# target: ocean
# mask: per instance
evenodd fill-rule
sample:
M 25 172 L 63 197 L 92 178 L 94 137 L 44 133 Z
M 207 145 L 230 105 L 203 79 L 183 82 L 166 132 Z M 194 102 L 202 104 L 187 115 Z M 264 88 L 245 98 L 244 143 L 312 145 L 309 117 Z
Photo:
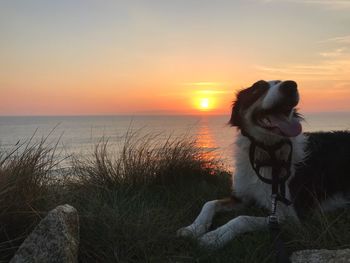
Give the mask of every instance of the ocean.
M 235 128 L 228 126 L 227 123 L 229 116 L 169 116 L 163 115 L 161 116 L 52 116 L 0 117 L 0 146 L 3 151 L 8 151 L 17 145 L 26 142 L 32 138 L 33 142 L 38 141 L 48 136 L 47 143 L 52 145 L 58 142 L 57 152 L 60 158 L 74 154 L 86 156 L 92 153 L 96 144 L 103 140 L 107 140 L 111 146 L 117 148 L 122 146 L 125 136 L 128 131 L 136 131 L 140 134 L 157 134 L 156 139 L 161 142 L 166 140 L 170 136 L 173 138 L 195 138 L 197 147 L 207 150 L 216 157 L 220 159 L 229 170 L 233 170 L 233 143 L 237 132 Z M 344 112 L 340 113 L 312 113 L 304 115 L 303 130 L 309 132 L 317 131 L 350 130 L 350 112 Z M 68 160 L 62 164 L 68 166 L 69 164 Z

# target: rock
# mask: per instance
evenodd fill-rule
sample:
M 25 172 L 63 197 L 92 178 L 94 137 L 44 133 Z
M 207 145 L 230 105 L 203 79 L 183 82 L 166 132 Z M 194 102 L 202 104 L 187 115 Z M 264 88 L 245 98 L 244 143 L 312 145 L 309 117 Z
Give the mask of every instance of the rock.
M 292 263 L 350 263 L 350 249 L 334 250 L 330 250 L 323 249 L 319 250 L 305 250 L 294 252 L 291 257 L 291 259 Z
M 38 263 L 49 263 L 78 262 L 79 230 L 79 219 L 77 211 L 74 207 L 66 204 L 66 205 L 59 206 L 49 212 L 45 218 L 41 220 L 37 227 L 33 231 L 25 240 L 16 253 L 10 262 L 11 263 L 29 263 L 33 262 Z

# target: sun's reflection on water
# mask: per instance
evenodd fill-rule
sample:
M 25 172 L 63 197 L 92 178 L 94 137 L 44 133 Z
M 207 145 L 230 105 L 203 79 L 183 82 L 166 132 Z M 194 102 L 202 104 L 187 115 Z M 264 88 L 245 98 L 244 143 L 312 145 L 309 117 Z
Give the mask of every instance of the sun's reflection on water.
M 233 149 L 234 145 L 232 144 L 236 134 L 231 128 L 225 125 L 225 118 L 206 117 L 202 117 L 196 124 L 196 145 L 201 151 L 201 156 L 203 159 L 208 161 L 206 166 L 209 168 L 218 168 L 225 171 L 230 172 L 234 172 L 233 161 Z
M 213 134 L 208 124 L 208 119 L 204 118 L 202 118 L 198 124 L 198 128 L 196 136 L 196 145 L 200 150 L 201 148 L 201 154 L 204 159 L 208 161 L 208 165 L 211 166 L 215 163 L 212 161 L 219 161 L 220 156 L 219 155 L 218 151 L 218 147 L 213 137 Z

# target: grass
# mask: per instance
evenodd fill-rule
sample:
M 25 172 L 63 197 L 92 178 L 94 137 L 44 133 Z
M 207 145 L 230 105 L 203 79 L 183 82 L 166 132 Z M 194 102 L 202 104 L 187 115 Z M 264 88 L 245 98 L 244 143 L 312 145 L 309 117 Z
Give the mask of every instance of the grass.
M 131 132 L 126 137 L 121 151 L 116 154 L 112 145 L 105 140 L 101 140 L 89 157 L 71 156 L 72 168 L 56 174 L 61 160 L 56 159 L 56 146 L 48 146 L 45 139 L 38 143 L 29 142 L 18 146 L 9 152 L 1 151 L 0 159 L 0 260 L 5 263 L 11 258 L 20 244 L 49 210 L 58 205 L 68 203 L 77 208 L 80 218 L 80 245 L 79 258 L 80 262 L 269 262 L 273 260 L 268 231 L 261 231 L 244 235 L 231 242 L 221 250 L 209 252 L 198 247 L 195 241 L 176 237 L 176 230 L 192 222 L 206 201 L 226 197 L 230 194 L 230 174 L 213 159 L 207 159 L 207 155 L 196 147 L 195 141 L 188 139 L 170 139 L 160 144 L 155 135 L 142 136 Z M 286 224 L 283 228 L 283 234 L 287 247 L 290 251 L 308 248 L 338 248 L 350 246 L 350 237 L 346 231 L 349 226 L 350 213 L 344 210 L 329 214 L 318 214 L 300 226 Z M 215 218 L 214 227 L 223 224 L 234 217 L 235 213 L 223 213 Z M 240 214 L 257 215 L 265 215 L 263 210 L 255 208 L 250 208 Z

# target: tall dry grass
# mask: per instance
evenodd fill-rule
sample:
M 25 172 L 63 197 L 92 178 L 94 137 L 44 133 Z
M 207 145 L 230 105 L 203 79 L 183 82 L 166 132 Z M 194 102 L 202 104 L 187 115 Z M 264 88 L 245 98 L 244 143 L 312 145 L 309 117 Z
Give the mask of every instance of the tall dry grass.
M 203 150 L 197 147 L 195 140 L 188 138 L 181 139 L 169 137 L 165 140 L 159 141 L 156 136 L 150 134 L 142 136 L 136 132 L 129 132 L 126 136 L 123 144 L 118 154 L 111 154 L 108 140 L 102 140 L 95 148 L 93 155 L 87 158 L 75 157 L 72 164 L 74 174 L 74 178 L 79 178 L 79 181 L 87 185 L 91 184 L 97 186 L 111 188 L 124 184 L 132 186 L 143 185 L 169 185 L 183 180 L 187 181 L 192 177 L 205 176 L 219 172 L 222 168 L 217 160 L 205 158 L 203 154 Z
M 30 140 L 26 143 L 19 144 L 9 151 L 1 151 L 0 155 L 0 249 L 1 255 L 7 256 L 12 254 L 20 243 L 30 232 L 38 222 L 46 213 L 46 208 L 42 212 L 42 208 L 47 206 L 49 202 L 48 198 L 55 188 L 54 182 L 50 177 L 51 172 L 59 163 L 55 155 L 56 145 L 51 146 L 46 145 L 46 137 L 40 141 L 35 143 Z
M 186 215 L 194 203 L 187 200 L 194 200 L 198 205 L 203 202 L 205 194 L 197 190 L 204 187 L 214 196 L 222 184 L 229 177 L 221 176 L 223 172 L 215 160 L 204 158 L 202 151 L 195 146 L 195 141 L 188 138 L 169 138 L 161 143 L 155 135 L 142 136 L 138 133 L 129 132 L 120 151 L 116 154 L 107 140 L 101 140 L 91 155 L 85 158 L 78 156 L 71 156 L 71 168 L 65 170 L 65 174 L 57 174 L 61 160 L 56 158 L 57 144 L 49 144 L 46 138 L 36 143 L 31 139 L 9 151 L 2 150 L 0 156 L 0 260 L 8 260 L 13 254 L 24 239 L 33 229 L 49 210 L 60 204 L 69 203 L 78 209 L 81 220 L 81 239 L 80 256 L 82 261 L 103 262 L 114 260 L 140 260 L 151 254 L 155 254 L 173 238 L 174 227 L 180 225 L 178 220 Z
M 149 135 L 142 136 L 137 133 L 129 133 L 126 137 L 122 148 L 118 154 L 113 154 L 107 141 L 102 141 L 97 145 L 93 154 L 87 158 L 73 158 L 73 180 L 70 192 L 76 194 L 70 202 L 80 208 L 82 222 L 82 241 L 81 258 L 85 261 L 92 261 L 97 260 L 103 262 L 111 261 L 142 262 L 152 259 L 161 261 L 176 256 L 184 241 L 174 238 L 177 229 L 188 215 L 194 216 L 193 206 L 200 206 L 206 198 L 220 195 L 224 196 L 229 190 L 229 177 L 218 164 L 217 160 L 205 158 L 202 150 L 196 147 L 196 142 L 191 139 L 168 138 L 162 141 L 158 140 L 157 136 Z

